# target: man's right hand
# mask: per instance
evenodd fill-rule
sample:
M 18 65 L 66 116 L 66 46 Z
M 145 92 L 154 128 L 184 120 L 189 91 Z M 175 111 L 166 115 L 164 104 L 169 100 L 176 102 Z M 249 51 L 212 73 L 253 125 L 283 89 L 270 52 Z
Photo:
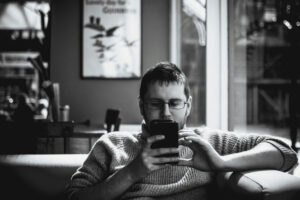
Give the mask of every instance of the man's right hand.
M 179 158 L 180 157 L 164 157 L 164 155 L 172 153 L 178 153 L 178 148 L 162 148 L 152 149 L 151 146 L 153 143 L 164 139 L 166 137 L 163 135 L 155 135 L 147 138 L 146 141 L 137 157 L 127 166 L 131 168 L 131 170 L 137 177 L 142 178 L 146 176 L 149 172 L 165 167 L 166 162 L 167 163 L 174 162 L 178 162 Z
M 163 135 L 156 135 L 154 136 L 149 136 L 142 145 L 142 147 L 140 151 L 133 161 L 132 161 L 125 167 L 119 170 L 111 176 L 105 180 L 99 183 L 92 187 L 88 187 L 74 194 L 74 199 L 98 199 L 104 197 L 107 199 L 114 199 L 118 198 L 125 192 L 134 184 L 144 177 L 149 173 L 154 170 L 165 167 L 164 163 L 177 161 L 180 159 L 177 157 L 163 157 L 164 154 L 175 153 L 179 152 L 177 148 L 169 148 L 151 149 L 151 146 L 154 142 L 165 139 Z M 162 157 L 155 157 L 157 156 L 162 156 Z M 142 132 L 146 133 L 147 136 L 147 132 Z

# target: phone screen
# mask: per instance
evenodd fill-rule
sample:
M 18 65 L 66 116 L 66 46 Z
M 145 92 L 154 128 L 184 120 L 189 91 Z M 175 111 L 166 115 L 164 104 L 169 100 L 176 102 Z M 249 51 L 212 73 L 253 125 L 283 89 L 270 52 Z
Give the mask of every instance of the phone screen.
M 164 135 L 166 139 L 153 143 L 152 148 L 161 148 L 174 147 L 178 147 L 178 123 L 174 122 L 176 121 L 168 120 L 154 120 L 150 122 L 150 129 L 151 135 Z

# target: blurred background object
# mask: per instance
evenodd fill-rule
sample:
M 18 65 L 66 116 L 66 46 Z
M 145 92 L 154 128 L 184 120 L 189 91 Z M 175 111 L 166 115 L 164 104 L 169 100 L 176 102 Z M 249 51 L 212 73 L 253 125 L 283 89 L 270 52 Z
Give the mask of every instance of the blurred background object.
M 50 80 L 49 66 L 50 56 L 50 1 L 45 1 L 1 1 L 0 4 L 0 87 L 0 110 L 1 120 L 7 121 L 14 120 L 12 117 L 17 108 L 17 99 L 22 96 L 26 96 L 27 105 L 32 107 L 36 119 L 48 119 L 48 112 L 44 110 L 49 108 L 49 94 L 47 94 L 44 82 Z M 39 105 L 41 101 L 43 106 Z

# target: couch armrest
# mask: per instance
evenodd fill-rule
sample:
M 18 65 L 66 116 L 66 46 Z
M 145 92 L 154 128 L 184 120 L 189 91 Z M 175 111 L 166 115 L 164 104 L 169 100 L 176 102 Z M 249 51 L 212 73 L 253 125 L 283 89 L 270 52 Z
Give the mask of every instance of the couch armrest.
M 5 196 L 6 194 L 7 199 L 31 199 L 38 200 L 63 199 L 63 193 L 66 185 L 77 168 L 80 167 L 87 156 L 86 154 L 22 154 L 17 155 L 0 155 L 0 177 L 1 195 Z
M 220 173 L 217 177 L 217 183 L 224 193 L 232 198 L 237 199 L 241 198 L 244 199 L 253 199 L 257 200 L 261 199 L 272 200 L 285 200 L 300 199 L 300 178 L 277 170 L 255 170 L 257 171 L 236 172 L 232 172 Z

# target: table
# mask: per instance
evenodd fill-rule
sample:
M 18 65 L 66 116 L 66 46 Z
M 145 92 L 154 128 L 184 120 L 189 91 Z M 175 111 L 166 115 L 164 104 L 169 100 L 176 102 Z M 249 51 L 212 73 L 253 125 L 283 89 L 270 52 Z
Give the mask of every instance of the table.
M 91 149 L 92 145 L 92 139 L 95 138 L 99 138 L 103 135 L 107 133 L 107 129 L 106 131 L 104 124 L 94 124 L 88 125 L 80 123 L 72 122 L 52 122 L 50 123 L 46 123 L 44 127 L 43 133 L 44 134 L 39 137 L 52 138 L 63 138 L 63 148 L 64 153 L 67 153 L 67 151 L 69 144 L 69 139 L 72 138 L 87 138 L 89 141 L 89 149 Z M 141 125 L 139 124 L 121 124 L 120 127 L 120 131 L 136 132 L 141 130 Z
M 72 134 L 71 133 L 70 137 L 84 138 L 88 138 L 89 140 L 89 150 L 92 146 L 92 138 L 98 137 L 98 138 L 102 136 L 103 134 L 107 133 L 107 131 L 104 127 L 103 125 L 88 125 L 90 126 L 84 125 L 74 125 L 74 128 Z

